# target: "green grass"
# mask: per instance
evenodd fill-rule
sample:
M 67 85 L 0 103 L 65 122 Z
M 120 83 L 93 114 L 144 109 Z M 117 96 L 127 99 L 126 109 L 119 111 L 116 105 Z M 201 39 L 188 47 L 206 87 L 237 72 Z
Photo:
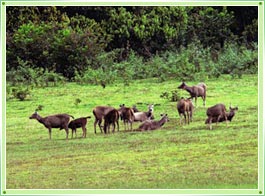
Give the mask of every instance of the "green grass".
M 202 99 L 198 98 L 198 105 L 194 114 L 194 121 L 189 125 L 179 126 L 179 119 L 176 108 L 176 103 L 160 98 L 162 92 L 169 92 L 176 89 L 180 82 L 174 79 L 161 83 L 155 79 L 141 80 L 136 81 L 124 89 L 123 84 L 117 84 L 103 88 L 99 86 L 85 85 L 78 85 L 74 83 L 67 83 L 63 86 L 34 89 L 29 99 L 25 101 L 7 100 L 6 104 L 6 185 L 7 189 L 56 189 L 60 188 L 77 189 L 125 189 L 153 189 L 157 188 L 166 189 L 193 189 L 197 188 L 210 189 L 242 189 L 258 189 L 258 81 L 257 76 L 249 75 L 239 79 L 232 79 L 228 76 L 223 76 L 218 79 L 211 79 L 206 82 L 208 87 L 206 107 L 222 102 L 226 104 L 228 109 L 230 103 L 238 106 L 239 110 L 232 122 L 226 127 L 225 123 L 214 125 L 211 131 L 205 126 L 206 110 L 202 105 Z M 48 140 L 48 131 L 42 124 L 28 118 L 40 104 L 44 106 L 41 116 L 58 113 L 68 113 L 76 117 L 92 115 L 92 109 L 98 105 L 110 105 L 116 107 L 123 103 L 131 107 L 135 103 L 140 110 L 146 110 L 148 103 L 155 103 L 155 118 L 159 118 L 160 113 L 168 113 L 170 120 L 161 130 L 142 132 L 125 132 L 121 123 L 121 131 L 114 134 L 105 135 L 98 132 L 95 136 L 93 128 L 94 116 L 87 125 L 88 134 L 86 139 L 81 138 L 83 132 L 78 128 L 78 138 L 65 141 L 65 130 L 52 129 L 52 140 Z M 74 101 L 78 98 L 82 101 L 77 107 Z M 182 96 L 189 96 L 185 91 L 179 90 Z M 188 85 L 193 85 L 198 82 L 190 81 Z M 134 128 L 138 127 L 140 123 L 134 123 Z

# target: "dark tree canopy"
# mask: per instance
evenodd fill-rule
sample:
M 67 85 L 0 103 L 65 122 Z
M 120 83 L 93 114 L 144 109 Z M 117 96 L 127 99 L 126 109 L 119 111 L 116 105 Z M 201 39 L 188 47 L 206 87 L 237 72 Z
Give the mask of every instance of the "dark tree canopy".
M 32 7 L 20 6 L 7 6 L 7 70 L 16 69 L 22 62 L 26 62 L 29 66 L 35 68 L 40 67 L 46 70 L 53 71 L 60 73 L 70 79 L 74 77 L 76 73 L 81 73 L 89 68 L 96 69 L 103 67 L 100 56 L 106 52 L 114 52 L 113 61 L 116 62 L 127 60 L 132 51 L 145 60 L 151 59 L 158 55 L 162 55 L 169 51 L 179 51 L 194 43 L 198 43 L 201 47 L 205 49 L 209 48 L 215 56 L 222 51 L 226 43 L 242 44 L 248 48 L 253 48 L 253 44 L 258 42 L 257 28 L 258 12 L 257 6 L 233 6 L 223 7 L 219 6 L 215 7 L 205 6 L 127 6 L 123 7 L 117 6 L 107 6 L 103 7 L 95 6 L 86 6 L 82 7 L 68 6 L 36 6 Z M 215 62 L 218 57 L 213 57 Z

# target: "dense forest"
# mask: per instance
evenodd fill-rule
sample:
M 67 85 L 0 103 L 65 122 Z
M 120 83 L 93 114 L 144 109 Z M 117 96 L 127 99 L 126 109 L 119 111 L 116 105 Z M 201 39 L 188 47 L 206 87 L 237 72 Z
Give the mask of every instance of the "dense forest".
M 6 28 L 7 58 L 6 66 L 7 72 L 7 80 L 11 85 L 26 84 L 37 86 L 45 84 L 49 85 L 48 81 L 75 81 L 79 83 L 88 83 L 105 85 L 113 83 L 118 80 L 128 84 L 132 80 L 153 77 L 157 77 L 162 81 L 169 77 L 175 77 L 180 80 L 195 79 L 204 80 L 211 77 L 218 77 L 222 74 L 230 74 L 234 77 L 240 77 L 246 73 L 257 73 L 258 69 L 258 10 L 257 6 L 242 6 L 214 7 L 204 6 L 198 7 L 186 6 L 132 6 L 124 7 L 112 6 L 98 7 L 94 6 L 80 7 L 71 6 L 67 7 L 45 6 L 26 7 L 20 6 L 7 6 Z

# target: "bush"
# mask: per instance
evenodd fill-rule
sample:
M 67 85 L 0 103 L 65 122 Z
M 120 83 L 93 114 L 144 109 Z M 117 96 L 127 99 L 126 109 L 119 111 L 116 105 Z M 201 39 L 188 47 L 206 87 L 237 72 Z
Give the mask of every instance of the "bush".
M 12 89 L 12 93 L 13 97 L 19 99 L 20 101 L 24 101 L 30 94 L 30 92 L 28 88 L 27 88 L 17 87 L 19 88 L 14 88 Z
M 172 102 L 176 102 L 180 100 L 180 98 L 179 94 L 177 90 L 174 90 L 169 93 L 170 92 L 164 92 L 159 96 L 162 98 L 164 98 Z
M 8 84 L 12 86 L 26 85 L 28 88 L 33 87 L 46 87 L 51 85 L 54 86 L 65 82 L 65 78 L 59 74 L 45 70 L 42 68 L 32 68 L 27 61 L 23 61 L 18 56 L 18 60 L 17 60 L 19 65 L 16 69 L 12 69 L 6 73 L 6 79 Z
M 7 71 L 6 76 L 6 78 L 7 82 L 13 86 L 20 85 L 35 86 L 37 86 L 41 85 L 41 78 L 43 75 L 43 69 L 41 68 L 33 68 L 31 67 L 29 62 L 23 60 L 18 57 L 17 60 L 19 66 L 15 69 L 13 68 L 9 71 Z
M 254 50 L 247 49 L 247 47 L 245 46 L 238 46 L 237 44 L 231 43 L 227 43 L 229 44 L 226 44 L 223 50 L 220 54 L 219 60 L 216 66 L 220 69 L 220 72 L 225 74 L 229 74 L 233 77 L 242 77 L 243 74 L 250 73 L 254 74 L 258 73 L 258 49 L 257 44 L 254 44 Z

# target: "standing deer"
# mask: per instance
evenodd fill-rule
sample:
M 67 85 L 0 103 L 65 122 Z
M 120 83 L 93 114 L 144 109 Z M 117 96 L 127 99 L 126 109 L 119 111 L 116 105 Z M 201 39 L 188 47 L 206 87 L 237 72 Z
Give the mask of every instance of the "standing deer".
M 100 129 L 101 133 L 103 132 L 102 129 L 101 125 L 102 121 L 107 113 L 110 113 L 108 112 L 114 109 L 113 107 L 105 106 L 98 106 L 93 109 L 93 114 L 95 117 L 94 128 L 94 132 L 96 135 L 96 127 L 97 123 Z
M 115 124 L 117 124 L 118 128 L 119 131 L 119 114 L 118 110 L 114 109 L 112 110 L 111 110 L 105 115 L 104 120 L 104 131 L 105 135 L 108 131 L 109 134 L 110 130 L 110 126 L 112 123 L 113 129 L 112 131 L 114 134 L 115 130 L 115 126 L 116 128 Z
M 192 121 L 192 117 L 194 108 L 192 101 L 189 99 L 184 99 L 183 97 L 178 101 L 177 105 L 177 109 L 180 117 L 180 126 L 182 123 L 182 115 L 183 115 L 185 120 L 185 124 L 187 123 L 186 118 L 187 116 L 188 118 L 188 124 Z
M 203 104 L 205 108 L 206 100 L 206 92 L 207 86 L 203 83 L 199 83 L 198 85 L 192 86 L 191 87 L 185 84 L 187 83 L 183 82 L 182 83 L 180 86 L 178 86 L 179 89 L 183 89 L 190 93 L 190 97 L 191 96 L 189 99 L 191 98 L 192 99 L 195 97 L 195 104 L 197 107 L 197 97 L 202 97 L 203 101 Z
M 92 117 L 88 116 L 87 117 L 83 117 L 72 120 L 68 125 L 69 126 L 67 127 L 72 129 L 72 139 L 73 137 L 73 133 L 75 133 L 75 138 L 76 136 L 76 129 L 78 128 L 82 128 L 83 133 L 82 137 L 85 138 L 86 138 L 87 128 L 86 130 L 87 119 Z
M 66 133 L 66 138 L 68 141 L 68 132 L 69 134 L 68 128 L 68 124 L 70 120 L 70 117 L 74 118 L 73 116 L 66 114 L 60 114 L 52 115 L 44 117 L 42 117 L 36 112 L 29 117 L 29 119 L 35 119 L 46 127 L 49 131 L 49 139 L 51 139 L 51 134 L 52 128 L 56 128 L 65 129 Z
M 130 129 L 132 132 L 132 124 L 134 121 L 134 112 L 132 108 L 126 107 L 125 106 L 123 103 L 121 106 L 120 104 L 120 109 L 118 110 L 121 118 L 122 121 L 123 119 L 125 129 L 126 131 L 126 123 L 128 126 L 127 126 L 129 130 L 129 125 L 130 123 Z

